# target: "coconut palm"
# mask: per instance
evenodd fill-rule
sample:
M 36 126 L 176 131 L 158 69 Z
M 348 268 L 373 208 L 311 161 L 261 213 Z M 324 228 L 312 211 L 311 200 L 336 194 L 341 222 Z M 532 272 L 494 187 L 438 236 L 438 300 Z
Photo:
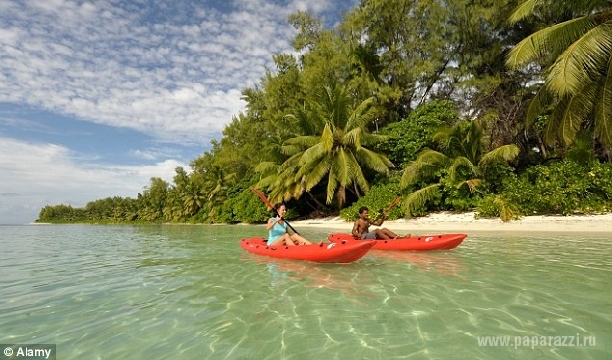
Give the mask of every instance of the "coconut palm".
M 333 88 L 323 87 L 317 95 L 315 101 L 307 103 L 306 107 L 290 115 L 300 127 L 305 134 L 286 140 L 283 145 L 283 152 L 291 157 L 281 166 L 277 184 L 283 184 L 282 188 L 292 197 L 297 198 L 305 191 L 309 191 L 326 179 L 326 203 L 331 204 L 335 195 L 339 208 L 345 201 L 346 189 L 351 187 L 356 194 L 368 191 L 369 186 L 361 167 L 366 167 L 380 173 L 387 173 L 392 164 L 385 156 L 368 148 L 382 141 L 385 137 L 370 133 L 366 127 L 378 116 L 373 97 L 355 105 L 345 86 L 338 85 Z
M 475 120 L 465 123 L 459 123 L 452 127 L 444 128 L 434 134 L 433 139 L 439 146 L 440 151 L 426 149 L 419 153 L 416 159 L 407 166 L 400 181 L 400 187 L 405 188 L 421 181 L 430 184 L 415 191 L 406 197 L 405 204 L 407 216 L 412 216 L 429 201 L 435 198 L 444 184 L 441 174 L 444 170 L 448 175 L 450 183 L 458 189 L 466 186 L 472 193 L 482 185 L 485 167 L 495 162 L 507 162 L 517 158 L 520 149 L 515 145 L 503 145 L 485 153 L 483 144 L 485 139 L 484 128 L 481 122 Z
M 608 0 L 579 0 L 565 1 L 543 0 L 526 0 L 515 10 L 510 19 L 513 24 L 529 16 L 543 13 L 556 14 L 561 19 L 567 19 L 569 14 L 571 19 L 540 30 L 527 37 L 511 50 L 507 59 L 507 65 L 514 69 L 531 65 L 536 61 L 542 67 L 546 76 L 544 84 L 530 103 L 527 116 L 529 123 L 538 116 L 546 106 L 554 104 L 554 109 L 549 118 L 545 132 L 545 140 L 551 143 L 558 139 L 565 145 L 571 144 L 581 129 L 589 129 L 597 140 L 608 146 L 612 144 L 612 74 L 612 3 Z

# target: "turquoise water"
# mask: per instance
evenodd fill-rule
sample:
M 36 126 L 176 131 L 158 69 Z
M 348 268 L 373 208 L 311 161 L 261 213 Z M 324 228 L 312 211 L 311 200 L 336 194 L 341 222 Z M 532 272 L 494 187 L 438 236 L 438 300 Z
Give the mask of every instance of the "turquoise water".
M 353 264 L 320 264 L 272 259 L 247 253 L 237 245 L 242 236 L 265 235 L 264 226 L 136 226 L 39 225 L 33 226 L 0 226 L 0 343 L 56 343 L 58 359 L 363 359 L 612 359 L 612 234 L 509 234 L 471 233 L 461 246 L 451 251 L 429 252 L 372 252 Z M 479 346 L 479 337 L 509 337 L 509 346 Z M 328 231 L 308 228 L 300 232 L 313 240 L 324 239 Z M 568 346 L 570 337 L 586 342 L 586 346 Z M 565 336 L 565 346 L 553 344 Z

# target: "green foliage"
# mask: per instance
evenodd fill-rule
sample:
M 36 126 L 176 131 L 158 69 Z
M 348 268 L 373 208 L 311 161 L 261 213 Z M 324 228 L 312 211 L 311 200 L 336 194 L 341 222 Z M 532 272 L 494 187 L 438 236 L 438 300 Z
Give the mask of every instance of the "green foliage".
M 490 194 L 486 194 L 478 204 L 476 218 L 499 218 L 505 222 L 512 220 L 516 220 L 520 218 L 517 206 L 505 200 L 502 195 Z
M 231 197 L 230 201 L 232 205 L 235 220 L 239 222 L 250 223 L 255 223 L 264 221 L 268 219 L 270 215 L 270 211 L 267 210 L 267 207 L 254 193 L 247 189 L 245 189 L 235 197 Z
M 309 191 L 321 183 L 326 185 L 326 203 L 331 204 L 335 199 L 340 208 L 346 200 L 346 189 L 351 187 L 367 192 L 370 187 L 362 169 L 367 168 L 379 173 L 387 174 L 392 165 L 386 157 L 369 149 L 386 138 L 368 132 L 366 125 L 379 114 L 372 97 L 357 104 L 344 85 L 336 84 L 333 88 L 325 86 L 319 89 L 316 102 L 307 102 L 304 110 L 296 108 L 296 114 L 287 114 L 298 123 L 310 124 L 302 128 L 310 128 L 310 134 L 294 136 L 283 143 L 283 148 L 291 157 L 283 164 L 281 168 L 294 170 L 281 172 L 272 187 L 273 193 L 280 193 L 277 197 L 287 200 L 300 198 L 304 191 Z
M 443 201 L 443 205 L 440 210 L 467 211 L 472 210 L 480 200 L 482 195 L 482 191 L 471 191 L 468 186 L 458 186 L 450 176 L 440 178 L 440 183 L 442 186 L 440 192 L 442 193 Z
M 382 129 L 380 134 L 387 136 L 388 140 L 381 144 L 377 145 L 377 150 L 387 153 L 391 162 L 398 166 L 404 166 L 407 162 L 415 160 L 418 153 L 427 147 L 432 147 L 434 144 L 430 137 L 442 126 L 449 126 L 458 121 L 459 117 L 452 100 L 434 100 L 423 105 L 412 112 L 406 119 L 389 125 Z
M 381 69 L 375 72 L 380 88 L 377 95 L 381 103 L 388 111 L 381 118 L 381 124 L 394 122 L 406 117 L 414 103 L 421 101 L 431 92 L 436 82 L 440 80 L 454 54 L 449 48 L 447 41 L 454 38 L 452 34 L 456 29 L 449 23 L 450 9 L 441 2 L 428 0 L 369 0 L 363 1 L 346 16 L 341 27 L 352 36 L 348 42 L 363 43 L 366 49 L 376 49 L 376 64 L 380 64 Z
M 78 214 L 79 210 L 75 209 L 68 205 L 61 204 L 53 206 L 48 205 L 42 208 L 40 212 L 38 217 L 37 222 L 70 222 L 74 221 L 79 220 L 80 216 Z
M 503 189 L 506 182 L 511 181 L 516 178 L 515 169 L 506 163 L 500 161 L 496 161 L 486 165 L 481 168 L 483 181 L 481 185 L 482 191 L 488 193 L 499 193 Z
M 521 215 L 548 214 L 554 214 L 571 215 L 577 213 L 588 213 L 608 211 L 612 208 L 612 164 L 608 163 L 591 162 L 582 164 L 569 160 L 564 160 L 546 165 L 540 165 L 531 167 L 518 177 L 507 181 L 499 197 L 487 196 L 478 206 L 478 211 L 481 217 L 498 216 L 506 206 L 512 214 L 511 219 Z
M 359 216 L 359 208 L 365 206 L 369 208 L 370 218 L 375 219 L 381 216 L 381 212 L 393 202 L 395 198 L 401 194 L 399 184 L 395 183 L 391 183 L 389 184 L 379 184 L 371 188 L 369 192 L 351 205 L 345 208 L 340 211 L 340 217 L 348 221 L 355 221 Z M 401 203 L 389 210 L 387 215 L 387 219 L 392 220 L 397 219 L 402 217 Z
M 510 18 L 511 23 L 517 23 L 527 18 L 538 17 L 545 13 L 554 19 L 555 25 L 542 26 L 514 46 L 507 56 L 507 63 L 510 68 L 532 67 L 535 61 L 541 68 L 546 81 L 531 102 L 528 114 L 530 120 L 542 114 L 548 105 L 553 105 L 554 109 L 550 115 L 545 134 L 548 143 L 558 142 L 564 145 L 570 145 L 582 130 L 587 130 L 600 142 L 608 146 L 612 146 L 612 128 L 609 123 L 612 118 L 612 75 L 610 71 L 610 58 L 612 54 L 612 33 L 609 22 L 612 5 L 611 1 L 574 1 L 570 2 L 539 0 L 528 0 L 518 6 Z
M 407 198 L 405 204 L 405 211 L 407 216 L 414 216 L 422 213 L 422 209 L 433 210 L 455 210 L 462 211 L 469 210 L 476 206 L 487 190 L 487 185 L 498 185 L 499 180 L 493 178 L 501 172 L 511 173 L 508 165 L 502 165 L 516 157 L 519 152 L 517 145 L 502 145 L 488 152 L 484 150 L 485 129 L 480 120 L 468 120 L 449 127 L 442 128 L 433 135 L 433 139 L 437 144 L 439 151 L 428 149 L 421 151 L 415 160 L 406 167 L 400 183 L 401 187 L 411 187 L 415 189 Z M 441 196 L 442 202 L 437 202 Z

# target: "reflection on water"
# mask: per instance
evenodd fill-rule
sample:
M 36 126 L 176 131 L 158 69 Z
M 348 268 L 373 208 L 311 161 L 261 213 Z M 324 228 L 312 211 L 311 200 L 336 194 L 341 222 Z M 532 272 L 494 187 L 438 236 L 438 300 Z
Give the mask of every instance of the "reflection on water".
M 384 259 L 402 262 L 412 265 L 422 270 L 429 271 L 435 271 L 442 275 L 460 276 L 462 272 L 468 271 L 467 267 L 463 263 L 461 257 L 457 256 L 451 251 L 390 251 L 372 250 L 370 255 Z
M 463 244 L 452 251 L 398 252 L 373 251 L 353 264 L 320 264 L 262 257 L 243 251 L 238 244 L 242 237 L 266 235 L 262 226 L 77 226 L 17 226 L 0 228 L 0 343 L 57 343 L 58 359 L 103 358 L 197 359 L 206 358 L 312 358 L 323 357 L 383 359 L 392 358 L 578 358 L 609 359 L 612 355 L 612 307 L 610 283 L 612 273 L 611 242 L 607 235 L 545 234 L 471 234 Z M 478 336 L 566 336 L 578 334 L 596 336 L 596 346 L 583 347 L 543 346 L 478 346 Z M 328 234 L 323 230 L 310 230 L 306 237 L 322 240 Z
M 268 268 L 269 273 L 270 287 L 279 288 L 297 282 L 306 288 L 316 288 L 337 291 L 341 293 L 349 301 L 362 301 L 365 299 L 372 298 L 371 287 L 367 285 L 376 281 L 372 274 L 364 269 L 358 269 L 346 264 L 323 264 L 300 261 L 277 259 L 270 259 L 249 254 L 252 259 L 248 259 Z

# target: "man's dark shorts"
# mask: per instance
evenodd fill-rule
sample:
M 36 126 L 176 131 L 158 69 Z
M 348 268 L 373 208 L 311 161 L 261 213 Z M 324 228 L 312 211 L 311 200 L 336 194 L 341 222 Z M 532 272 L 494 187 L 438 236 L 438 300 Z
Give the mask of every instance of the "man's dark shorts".
M 376 235 L 375 232 L 369 232 L 361 235 L 361 238 L 362 240 L 367 239 L 371 239 L 375 240 L 376 239 Z

